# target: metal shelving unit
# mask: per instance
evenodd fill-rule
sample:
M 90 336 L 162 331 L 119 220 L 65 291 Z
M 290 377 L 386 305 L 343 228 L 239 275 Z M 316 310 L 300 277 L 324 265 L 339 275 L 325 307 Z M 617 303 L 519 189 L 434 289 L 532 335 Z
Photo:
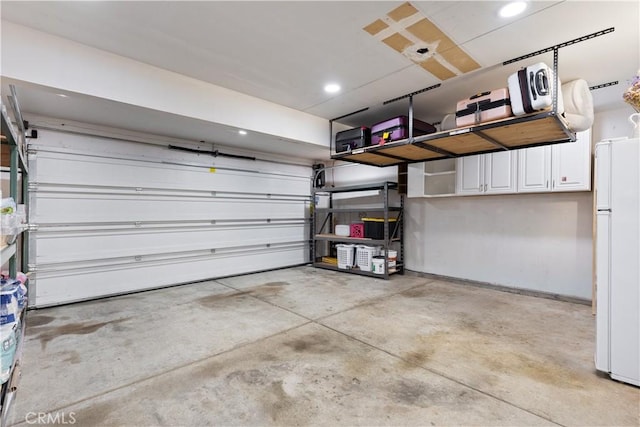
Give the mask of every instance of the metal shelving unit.
M 25 203 L 28 199 L 28 169 L 26 161 L 25 125 L 21 115 L 14 86 L 10 85 L 11 93 L 7 98 L 18 128 L 17 132 L 11 123 L 5 106 L 1 103 L 1 144 L 8 146 L 10 151 L 10 195 L 17 203 L 20 199 Z M 8 381 L 2 384 L 0 392 L 0 426 L 5 427 L 11 405 L 15 397 L 18 383 L 21 373 L 21 367 L 20 363 L 26 327 L 26 303 L 20 314 L 20 321 L 21 327 L 17 339 L 17 346 Z M 1 265 L 9 263 L 9 275 L 14 278 L 18 269 L 18 252 L 21 256 L 22 271 L 26 272 L 24 266 L 28 266 L 28 245 L 27 226 L 20 231 L 15 240 L 1 249 Z M 18 191 L 18 175 L 19 171 L 22 180 L 21 192 Z
M 394 182 L 383 182 L 379 183 L 330 188 L 314 189 L 313 193 L 313 213 L 311 223 L 311 251 L 313 265 L 319 268 L 379 278 L 387 279 L 394 273 L 404 274 L 404 223 L 403 219 L 404 195 L 398 195 L 399 201 L 399 206 L 390 206 L 390 191 L 397 191 L 399 185 Z M 335 243 L 360 244 L 371 246 L 381 246 L 387 254 L 390 249 L 397 250 L 398 255 L 395 267 L 390 268 L 388 259 L 386 259 L 384 274 L 379 274 L 357 268 L 341 269 L 336 265 L 322 261 L 322 257 L 330 256 Z M 350 214 L 360 214 L 364 212 L 368 214 L 377 213 L 382 214 L 383 222 L 383 239 L 378 239 L 337 236 L 334 232 L 334 219 Z M 377 207 L 346 207 L 334 208 L 334 195 L 338 193 L 348 193 L 369 192 L 371 191 L 379 191 L 379 202 Z M 329 193 L 329 208 L 317 208 L 317 193 Z M 326 242 L 321 249 L 321 242 Z

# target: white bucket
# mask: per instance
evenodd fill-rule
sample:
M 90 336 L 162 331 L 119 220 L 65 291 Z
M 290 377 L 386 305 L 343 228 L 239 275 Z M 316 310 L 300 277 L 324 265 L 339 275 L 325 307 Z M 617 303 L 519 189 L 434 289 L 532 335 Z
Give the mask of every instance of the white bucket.
M 381 256 L 377 256 L 372 258 L 372 272 L 376 274 L 385 274 L 385 258 Z
M 397 251 L 395 250 L 390 250 L 392 249 L 388 250 L 388 257 L 389 261 L 394 261 L 394 263 L 397 259 Z

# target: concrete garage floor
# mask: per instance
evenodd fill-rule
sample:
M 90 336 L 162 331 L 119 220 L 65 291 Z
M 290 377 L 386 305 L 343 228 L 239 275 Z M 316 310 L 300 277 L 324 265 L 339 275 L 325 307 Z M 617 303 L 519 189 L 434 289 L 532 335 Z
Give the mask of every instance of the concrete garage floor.
M 298 267 L 29 312 L 22 378 L 8 424 L 31 425 L 38 413 L 47 412 L 60 423 L 80 425 L 152 426 L 249 425 L 609 425 L 639 425 L 640 389 L 597 375 L 593 365 L 594 319 L 588 306 L 405 275 L 388 281 L 305 267 Z

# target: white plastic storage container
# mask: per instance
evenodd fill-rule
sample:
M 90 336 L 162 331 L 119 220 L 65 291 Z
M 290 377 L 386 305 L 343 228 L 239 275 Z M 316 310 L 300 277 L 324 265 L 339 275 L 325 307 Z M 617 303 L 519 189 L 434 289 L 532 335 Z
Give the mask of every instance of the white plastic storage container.
M 348 269 L 354 266 L 354 251 L 355 245 L 349 244 L 336 244 L 338 264 L 338 268 L 343 269 Z
M 356 263 L 360 270 L 365 271 L 372 271 L 372 258 L 379 254 L 379 247 L 375 247 L 363 245 L 356 245 Z
M 337 236 L 348 237 L 350 236 L 350 226 L 348 225 L 344 225 L 340 224 L 342 225 L 336 225 L 335 228 L 335 233 Z

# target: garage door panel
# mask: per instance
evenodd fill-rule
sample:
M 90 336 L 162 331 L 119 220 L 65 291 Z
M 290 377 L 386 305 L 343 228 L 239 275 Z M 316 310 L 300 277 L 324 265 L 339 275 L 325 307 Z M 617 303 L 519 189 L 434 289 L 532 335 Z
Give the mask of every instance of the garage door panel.
M 192 259 L 178 259 L 146 264 L 142 263 L 89 269 L 69 270 L 63 272 L 53 271 L 35 272 L 35 300 L 33 306 L 42 307 L 120 294 L 178 284 L 204 280 L 208 278 L 222 277 L 246 273 L 247 266 L 251 266 L 251 272 L 306 263 L 304 245 L 296 245 L 291 247 L 269 250 L 265 250 L 247 254 L 228 254 L 203 256 Z
M 213 198 L 209 200 L 198 198 L 163 198 L 139 196 L 109 196 L 46 194 L 39 191 L 35 219 L 37 224 L 58 223 L 86 223 L 166 221 L 223 220 L 240 218 L 249 220 L 264 219 L 299 219 L 305 217 L 307 208 L 302 201 L 252 200 L 221 198 Z
M 29 222 L 34 230 L 29 235 L 31 306 L 47 306 L 238 274 L 302 264 L 309 261 L 309 241 L 310 167 L 272 162 L 217 158 L 213 167 L 198 166 L 207 161 L 203 156 L 115 140 L 112 147 L 107 139 L 44 130 L 39 132 L 38 145 L 29 146 L 30 179 Z
M 38 183 L 63 185 L 74 181 L 69 179 L 79 176 L 83 176 L 82 185 L 92 187 L 127 187 L 149 189 L 199 190 L 203 191 L 234 192 L 305 195 L 309 195 L 310 177 L 276 173 L 261 173 L 246 171 L 229 170 L 222 167 L 201 167 L 164 164 L 145 163 L 141 161 L 105 159 L 94 156 L 44 152 L 38 155 Z
M 161 229 L 135 229 L 76 231 L 68 230 L 54 231 L 43 228 L 33 233 L 38 249 L 36 261 L 38 265 L 124 257 L 144 256 L 154 254 L 167 254 L 198 250 L 209 250 L 293 242 L 302 243 L 301 236 L 306 236 L 307 224 L 303 220 L 299 223 L 284 225 L 276 224 L 257 226 L 253 225 L 228 227 L 211 225 L 207 227 L 177 227 Z

